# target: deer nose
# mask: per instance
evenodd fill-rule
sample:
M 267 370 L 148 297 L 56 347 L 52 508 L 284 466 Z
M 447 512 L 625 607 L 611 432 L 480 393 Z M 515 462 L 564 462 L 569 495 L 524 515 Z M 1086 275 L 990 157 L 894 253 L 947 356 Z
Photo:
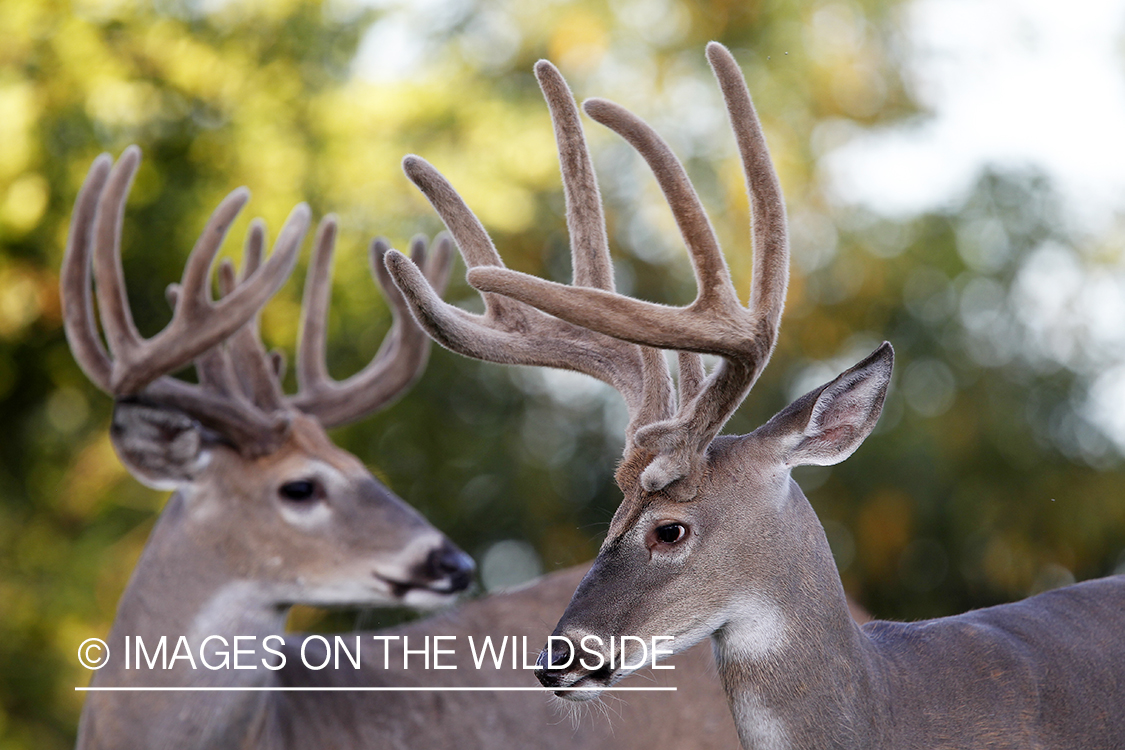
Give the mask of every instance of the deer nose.
M 448 541 L 444 541 L 441 545 L 430 552 L 427 558 L 426 569 L 432 579 L 449 579 L 451 591 L 461 591 L 467 588 L 472 582 L 475 571 L 475 563 L 471 557 Z
M 553 688 L 561 686 L 567 673 L 567 667 L 571 665 L 573 658 L 570 644 L 568 640 L 553 640 L 543 649 L 537 659 L 535 675 L 544 687 Z

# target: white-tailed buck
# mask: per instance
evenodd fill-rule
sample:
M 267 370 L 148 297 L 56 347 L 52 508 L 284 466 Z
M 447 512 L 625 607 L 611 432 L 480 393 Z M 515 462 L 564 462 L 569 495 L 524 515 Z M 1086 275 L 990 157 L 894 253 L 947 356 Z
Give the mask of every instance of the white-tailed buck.
M 611 383 L 624 395 L 631 417 L 617 480 L 624 496 L 597 559 L 579 586 L 540 659 L 539 679 L 547 687 L 588 688 L 559 694 L 573 700 L 590 699 L 628 674 L 638 642 L 620 636 L 673 636 L 677 651 L 712 636 L 719 672 L 744 748 L 892 748 L 1125 748 L 1125 575 L 1059 589 L 1016 603 L 920 623 L 853 623 L 823 527 L 789 472 L 797 465 L 833 465 L 850 455 L 874 428 L 890 381 L 893 353 L 888 343 L 831 382 L 805 395 L 748 436 L 716 436 L 761 373 L 774 349 L 787 286 L 788 246 L 783 198 L 744 80 L 730 52 L 713 42 L 706 52 L 723 93 L 745 170 L 753 213 L 753 275 L 748 308 L 739 301 L 714 233 L 681 164 L 647 123 L 604 99 L 586 101 L 585 112 L 629 141 L 650 165 L 675 216 L 694 265 L 699 296 L 683 309 L 653 304 L 614 294 L 598 193 L 575 117 L 554 116 L 562 151 L 575 263 L 574 285 L 551 283 L 504 268 L 483 230 L 446 182 L 417 157 L 405 166 L 442 215 L 472 266 L 467 277 L 488 301 L 483 325 L 472 325 L 467 314 L 448 307 L 404 256 L 391 252 L 386 261 L 419 320 L 440 343 L 475 357 L 576 369 Z M 679 356 L 678 406 L 661 350 L 674 350 Z M 700 353 L 720 356 L 716 369 L 705 375 Z
M 81 748 L 448 748 L 524 748 L 540 743 L 578 748 L 645 747 L 666 739 L 680 748 L 727 748 L 736 736 L 706 649 L 676 657 L 676 682 L 684 692 L 632 695 L 613 721 L 585 721 L 575 730 L 547 692 L 363 692 L 354 688 L 526 687 L 530 671 L 522 668 L 474 669 L 467 638 L 527 638 L 531 666 L 544 631 L 561 613 L 586 567 L 563 571 L 515 593 L 492 596 L 390 632 L 345 634 L 347 648 L 362 640 L 362 664 L 311 670 L 301 657 L 302 636 L 283 633 L 291 604 L 428 606 L 448 602 L 471 581 L 472 561 L 328 438 L 324 429 L 371 413 L 400 395 L 424 368 L 430 339 L 415 325 L 383 265 L 384 244 L 372 245 L 373 270 L 394 312 L 394 322 L 381 350 L 362 372 L 340 384 L 329 380 L 323 360 L 335 223 L 327 219 L 319 228 L 306 287 L 297 364 L 299 393 L 286 397 L 280 385 L 281 358 L 265 354 L 255 316 L 290 273 L 310 218 L 306 206 L 295 209 L 263 265 L 264 228 L 256 221 L 249 231 L 241 280 L 228 263 L 219 267 L 220 300 L 210 301 L 211 263 L 248 194 L 237 190 L 218 207 L 188 261 L 181 285 L 169 289 L 175 312 L 166 330 L 144 341 L 134 326 L 125 289 L 119 249 L 126 196 L 139 163 L 139 150 L 130 147 L 113 168 L 107 155 L 94 162 L 76 204 L 61 280 L 66 332 L 75 357 L 92 382 L 116 398 L 112 443 L 129 470 L 145 484 L 176 490 L 159 519 L 119 605 L 108 643 L 111 659 L 92 679 L 93 688 L 189 688 L 182 692 L 95 692 L 88 694 L 78 737 Z M 455 636 L 457 670 L 424 669 L 420 655 L 402 669 L 405 636 L 413 649 L 439 634 Z M 452 252 L 447 241 L 438 241 L 429 255 L 418 241 L 412 264 L 429 284 L 444 288 Z M 195 360 L 198 386 L 168 375 Z M 389 669 L 375 635 L 399 637 L 389 643 Z M 313 639 L 308 663 L 323 661 Z M 278 658 L 266 648 L 285 654 L 285 666 L 274 672 Z M 254 688 L 282 688 L 296 692 L 254 692 Z M 98 317 L 91 283 L 96 281 Z
M 365 370 L 342 384 L 327 378 L 323 354 L 334 221 L 322 223 L 307 287 L 298 364 L 299 393 L 287 398 L 280 389 L 280 359 L 266 355 L 257 335 L 256 314 L 288 277 L 309 224 L 308 207 L 293 210 L 268 261 L 261 265 L 265 234 L 260 222 L 253 223 L 247 239 L 243 278 L 237 283 L 229 263 L 220 267 L 221 300 L 210 301 L 211 263 L 249 193 L 237 189 L 217 208 L 187 262 L 182 283 L 168 289 L 174 317 L 164 330 L 147 341 L 137 334 L 125 291 L 119 248 L 125 200 L 139 163 L 139 149 L 129 148 L 113 168 L 107 155 L 95 160 L 77 202 L 60 280 L 66 332 L 77 362 L 96 385 L 117 398 L 111 431 L 114 447 L 130 471 L 146 485 L 177 490 L 160 519 L 122 599 L 108 646 L 114 658 L 94 677 L 93 686 L 259 684 L 262 672 L 194 670 L 174 660 L 183 669 L 127 670 L 125 637 L 142 638 L 152 647 L 165 635 L 174 645 L 183 634 L 195 648 L 205 636 L 258 636 L 283 632 L 288 606 L 298 602 L 329 605 L 358 603 L 424 605 L 450 601 L 472 581 L 473 561 L 379 482 L 353 456 L 332 445 L 323 429 L 377 410 L 402 393 L 424 369 L 429 342 L 408 317 L 380 262 L 385 245 L 373 246 L 376 274 L 393 306 L 395 321 L 382 349 Z M 193 734 L 206 746 L 245 730 L 240 719 L 249 702 L 220 695 L 204 701 L 170 699 L 166 694 L 97 693 L 86 702 L 79 745 L 121 747 L 183 746 Z M 415 253 L 428 278 L 442 288 L 448 273 L 451 250 L 442 242 L 434 254 Z M 166 375 L 194 361 L 200 377 L 198 386 Z M 97 335 L 90 272 L 97 284 L 97 306 L 109 351 Z

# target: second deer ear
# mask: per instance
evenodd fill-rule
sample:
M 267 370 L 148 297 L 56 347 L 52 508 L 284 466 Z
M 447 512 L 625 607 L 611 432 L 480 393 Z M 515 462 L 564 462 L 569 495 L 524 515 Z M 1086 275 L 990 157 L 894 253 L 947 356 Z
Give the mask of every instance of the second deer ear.
M 118 401 L 115 405 L 111 430 L 111 439 L 118 456 L 133 476 L 147 486 L 157 489 L 173 489 L 196 478 L 206 465 L 208 440 L 206 430 L 197 422 L 178 410 L 150 405 L 137 401 Z
M 873 429 L 881 413 L 893 369 L 893 348 L 885 341 L 876 351 L 829 383 L 803 396 L 773 418 L 762 430 L 780 441 L 781 461 L 789 466 L 808 465 L 832 465 L 842 461 L 854 452 Z

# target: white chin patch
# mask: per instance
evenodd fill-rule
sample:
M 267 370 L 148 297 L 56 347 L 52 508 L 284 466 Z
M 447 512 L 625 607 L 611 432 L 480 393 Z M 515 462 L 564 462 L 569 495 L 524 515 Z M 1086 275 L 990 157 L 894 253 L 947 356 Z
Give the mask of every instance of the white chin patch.
M 401 603 L 411 607 L 420 608 L 435 608 L 447 605 L 456 599 L 456 595 L 452 593 L 443 593 L 426 589 L 412 588 L 401 598 Z
M 560 697 L 573 702 L 582 702 L 594 700 L 599 698 L 602 691 L 598 688 L 591 688 L 582 690 L 570 690 L 559 693 Z

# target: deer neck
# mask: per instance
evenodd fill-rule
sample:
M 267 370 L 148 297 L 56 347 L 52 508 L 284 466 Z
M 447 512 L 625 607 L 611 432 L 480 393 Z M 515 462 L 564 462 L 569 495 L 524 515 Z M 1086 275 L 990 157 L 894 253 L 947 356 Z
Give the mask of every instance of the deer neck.
M 147 685 L 232 685 L 261 683 L 272 672 L 262 668 L 259 659 L 269 654 L 260 648 L 265 635 L 284 633 L 287 608 L 277 605 L 262 588 L 224 558 L 220 550 L 207 546 L 205 537 L 192 529 L 185 496 L 179 491 L 172 496 L 157 523 L 121 599 L 110 637 L 111 661 L 96 675 L 94 684 Z M 257 670 L 210 669 L 200 663 L 201 650 L 211 654 L 223 649 L 233 652 L 234 636 L 250 636 L 239 648 L 253 648 L 259 654 L 240 656 L 240 662 L 258 664 Z M 164 637 L 170 667 L 137 665 L 137 639 L 141 639 L 150 657 Z M 172 659 L 181 638 L 185 637 L 194 657 L 195 669 L 188 658 Z M 226 642 L 214 639 L 204 647 L 203 642 L 210 636 L 219 636 Z M 126 669 L 125 656 L 128 643 L 130 669 Z M 214 665 L 222 658 L 208 658 Z
M 214 549 L 203 546 L 199 535 L 191 533 L 188 501 L 180 491 L 172 496 L 157 523 L 122 598 L 109 639 L 110 660 L 91 680 L 92 687 L 251 687 L 271 682 L 275 672 L 262 668 L 260 659 L 267 655 L 260 646 L 265 635 L 284 633 L 286 610 L 271 602 Z M 267 694 L 254 692 L 89 692 L 79 727 L 78 747 L 126 750 L 154 747 L 179 747 L 224 748 L 241 746 L 247 737 L 260 730 Z M 254 644 L 253 653 L 241 655 L 241 662 L 258 664 L 257 670 L 209 669 L 200 661 L 205 651 L 211 664 L 221 663 L 215 652 L 222 648 L 233 654 L 234 636 L 254 636 L 253 641 L 242 641 L 244 650 Z M 149 659 L 155 659 L 152 669 L 137 648 L 137 639 L 142 639 Z M 202 641 L 212 634 L 224 638 L 227 646 L 214 639 L 206 649 Z M 165 640 L 163 657 L 157 656 L 162 636 Z M 193 660 L 178 657 L 190 649 Z M 182 635 L 187 641 L 178 651 Z
M 870 644 L 850 616 L 843 588 L 820 522 L 795 482 L 790 479 L 782 511 L 786 515 L 776 542 L 787 556 L 771 556 L 784 561 L 755 580 L 755 589 L 733 603 L 726 623 L 713 634 L 713 644 L 720 675 L 744 748 L 767 749 L 819 747 L 856 748 L 874 746 L 876 674 Z

